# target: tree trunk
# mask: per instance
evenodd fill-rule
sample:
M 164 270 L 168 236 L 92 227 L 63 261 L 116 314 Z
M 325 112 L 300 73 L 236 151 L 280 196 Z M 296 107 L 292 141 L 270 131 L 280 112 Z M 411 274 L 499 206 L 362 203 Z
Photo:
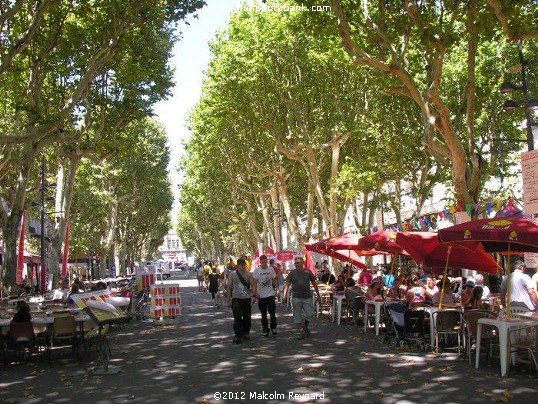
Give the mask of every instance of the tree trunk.
M 4 245 L 3 260 L 1 268 L 2 272 L 2 277 L 3 293 L 8 295 L 12 294 L 16 294 L 18 290 L 16 280 L 17 258 L 17 241 L 19 237 L 18 230 L 19 232 L 21 214 L 15 215 L 12 214 L 7 224 L 3 229 L 3 237 Z M 19 218 L 18 222 L 14 220 L 14 216 L 18 216 Z
M 63 176 L 64 168 L 60 165 L 57 177 L 57 198 L 56 209 L 59 220 L 51 237 L 50 265 L 49 272 L 53 275 L 53 279 L 60 273 L 59 269 L 60 257 L 63 253 L 63 246 L 66 242 L 65 237 L 65 233 L 69 217 L 70 208 L 72 203 L 76 174 L 82 155 L 80 154 L 74 154 L 69 157 L 69 168 L 67 176 Z

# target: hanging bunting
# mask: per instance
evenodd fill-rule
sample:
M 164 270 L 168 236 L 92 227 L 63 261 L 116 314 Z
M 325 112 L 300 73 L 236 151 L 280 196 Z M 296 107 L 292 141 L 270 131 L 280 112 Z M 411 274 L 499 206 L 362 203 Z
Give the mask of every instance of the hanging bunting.
M 465 210 L 470 217 L 471 215 L 471 204 L 469 203 L 465 205 Z

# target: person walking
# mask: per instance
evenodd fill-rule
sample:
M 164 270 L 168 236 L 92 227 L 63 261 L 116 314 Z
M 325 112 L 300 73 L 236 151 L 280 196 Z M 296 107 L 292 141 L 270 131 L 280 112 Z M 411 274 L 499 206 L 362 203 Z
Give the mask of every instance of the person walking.
M 203 259 L 199 261 L 199 262 L 196 267 L 195 265 L 196 270 L 196 274 L 198 283 L 198 291 L 201 292 L 204 290 L 204 278 L 203 274 L 204 266 L 204 261 Z
M 271 330 L 271 335 L 277 335 L 277 323 L 275 311 L 276 310 L 275 295 L 275 291 L 278 290 L 277 278 L 273 267 L 268 265 L 268 259 L 266 255 L 261 255 L 259 259 L 261 265 L 254 269 L 253 274 L 255 288 L 254 289 L 254 294 L 257 299 L 262 321 L 262 331 L 264 336 L 268 337 Z M 270 316 L 270 331 L 267 317 L 268 310 Z
M 209 293 L 211 293 L 212 301 L 213 305 L 217 308 L 219 308 L 220 307 L 219 302 L 219 293 L 218 295 L 220 276 L 217 272 L 217 267 L 213 267 L 210 274 L 208 275 Z
M 309 287 L 311 283 L 317 295 L 318 301 L 321 301 L 321 298 L 317 283 L 316 277 L 308 270 L 304 269 L 304 262 L 303 258 L 299 257 L 294 260 L 295 269 L 291 271 L 286 279 L 283 294 L 282 304 L 286 304 L 290 285 L 292 289 L 292 303 L 293 321 L 297 328 L 297 339 L 301 340 L 310 335 L 310 331 L 308 326 L 314 313 L 312 302 L 312 295 Z
M 522 307 L 531 311 L 535 311 L 538 304 L 538 297 L 535 288 L 536 287 L 529 276 L 525 274 L 525 263 L 519 259 L 514 265 L 514 270 L 510 275 L 510 294 L 509 296 L 511 307 Z M 505 308 L 506 306 L 507 292 L 507 280 L 506 277 L 502 280 L 501 287 L 501 302 Z
M 246 262 L 244 258 L 238 258 L 236 271 L 231 272 L 228 278 L 227 287 L 227 296 L 228 304 L 232 309 L 234 320 L 233 327 L 235 336 L 233 340 L 233 344 L 238 344 L 245 340 L 250 340 L 251 316 L 252 295 L 251 290 L 255 289 L 254 281 L 251 273 L 246 270 Z

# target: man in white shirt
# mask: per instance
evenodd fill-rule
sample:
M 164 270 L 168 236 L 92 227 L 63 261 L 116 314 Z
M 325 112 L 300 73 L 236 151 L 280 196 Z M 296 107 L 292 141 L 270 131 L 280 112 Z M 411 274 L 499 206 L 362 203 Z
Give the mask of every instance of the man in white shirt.
M 253 271 L 254 285 L 254 294 L 258 301 L 258 306 L 261 313 L 262 325 L 262 332 L 265 337 L 269 337 L 269 326 L 267 316 L 267 311 L 269 311 L 270 317 L 270 327 L 272 335 L 278 335 L 276 330 L 277 324 L 275 310 L 276 310 L 275 295 L 275 290 L 278 290 L 277 278 L 274 269 L 270 266 L 268 266 L 268 260 L 266 255 L 260 255 L 260 266 Z
M 525 269 L 525 265 L 523 261 L 517 261 L 514 266 L 514 270 L 512 274 L 510 274 L 510 303 L 512 307 L 522 307 L 526 308 L 530 311 L 535 311 L 538 303 L 538 297 L 536 293 L 536 287 L 529 276 L 524 273 Z M 506 278 L 504 278 L 501 284 L 501 301 L 504 307 L 506 307 L 506 297 L 507 285 Z
M 484 285 L 484 278 L 482 274 L 477 274 L 475 278 L 475 286 L 479 286 L 482 287 L 483 290 L 482 299 L 486 299 L 488 298 L 490 294 L 490 290 L 488 286 Z

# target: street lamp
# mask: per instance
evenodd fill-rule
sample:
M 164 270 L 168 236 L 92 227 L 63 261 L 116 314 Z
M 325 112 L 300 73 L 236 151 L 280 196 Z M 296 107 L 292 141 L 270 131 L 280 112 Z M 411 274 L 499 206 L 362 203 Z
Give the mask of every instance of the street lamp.
M 519 71 L 521 75 L 521 86 L 514 85 L 507 81 L 503 82 L 500 88 L 500 93 L 511 93 L 515 91 L 521 91 L 523 95 L 523 101 L 521 102 L 510 100 L 505 101 L 503 108 L 506 112 L 520 107 L 525 107 L 526 127 L 526 139 L 529 152 L 534 149 L 533 124 L 531 111 L 538 110 L 538 101 L 530 101 L 528 91 L 526 75 L 526 68 L 530 63 L 530 61 L 524 59 L 522 45 L 522 41 L 518 40 L 518 51 L 520 64 L 515 71 Z

